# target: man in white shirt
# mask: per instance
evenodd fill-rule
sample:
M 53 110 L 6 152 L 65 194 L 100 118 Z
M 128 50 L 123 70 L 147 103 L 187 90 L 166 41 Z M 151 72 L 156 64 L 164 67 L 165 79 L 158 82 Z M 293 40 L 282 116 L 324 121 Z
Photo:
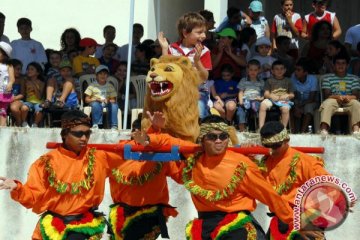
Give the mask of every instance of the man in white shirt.
M 27 65 L 32 62 L 36 62 L 43 65 L 47 63 L 47 59 L 43 45 L 39 42 L 35 40 L 31 39 L 30 34 L 32 30 L 32 23 L 30 19 L 26 18 L 20 18 L 17 22 L 18 31 L 21 35 L 21 39 L 13 40 L 11 43 L 12 49 L 13 47 L 12 58 L 18 59 L 23 63 L 22 74 L 25 74 L 26 72 Z
M 0 14 L 0 41 L 8 43 L 10 43 L 9 40 L 9 38 L 5 35 L 2 33 L 4 32 L 5 20 L 6 17 L 5 16 L 1 11 Z
M 138 23 L 135 23 L 133 26 L 133 31 L 132 48 L 131 55 L 132 53 L 131 62 L 134 62 L 135 60 L 135 50 L 137 46 L 141 43 L 141 38 L 143 37 L 144 33 L 144 29 L 142 25 Z M 124 44 L 126 45 L 121 46 L 120 51 L 120 61 L 127 61 L 128 59 L 128 50 L 129 44 Z

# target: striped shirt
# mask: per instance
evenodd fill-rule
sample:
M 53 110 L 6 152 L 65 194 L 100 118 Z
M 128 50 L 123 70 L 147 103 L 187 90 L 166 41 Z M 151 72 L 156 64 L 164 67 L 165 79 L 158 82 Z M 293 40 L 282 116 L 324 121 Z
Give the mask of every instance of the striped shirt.
M 347 75 L 343 77 L 339 77 L 333 73 L 329 73 L 331 74 L 325 74 L 322 81 L 321 88 L 324 89 L 330 89 L 332 95 L 352 95 L 352 91 L 360 89 L 360 85 L 359 78 L 356 76 L 351 74 L 347 74 Z

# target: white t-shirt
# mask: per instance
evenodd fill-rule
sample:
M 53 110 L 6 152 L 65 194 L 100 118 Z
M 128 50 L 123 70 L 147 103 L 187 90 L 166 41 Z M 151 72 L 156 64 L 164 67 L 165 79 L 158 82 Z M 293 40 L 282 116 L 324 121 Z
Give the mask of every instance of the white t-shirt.
M 26 69 L 28 64 L 34 61 L 41 64 L 47 63 L 47 59 L 43 45 L 39 42 L 33 39 L 27 40 L 18 39 L 11 42 L 11 45 L 13 49 L 12 54 L 12 58 L 14 58 L 18 59 L 23 63 L 22 72 L 24 74 L 26 73 Z
M 360 42 L 360 24 L 357 24 L 357 25 L 350 27 L 347 31 L 345 37 L 345 43 L 351 44 L 353 50 L 356 50 L 358 42 Z
M 253 20 L 251 25 L 249 26 L 252 28 L 256 31 L 257 37 L 257 39 L 265 36 L 265 30 L 268 25 L 268 22 L 264 16 L 260 16 L 258 20 Z M 242 19 L 241 23 L 241 27 L 243 28 L 247 26 L 247 25 L 244 19 Z

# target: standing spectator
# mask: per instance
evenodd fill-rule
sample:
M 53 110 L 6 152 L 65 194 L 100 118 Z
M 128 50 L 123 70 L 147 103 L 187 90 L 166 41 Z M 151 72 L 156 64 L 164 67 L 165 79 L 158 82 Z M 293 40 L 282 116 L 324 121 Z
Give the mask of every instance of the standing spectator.
M 160 32 L 158 35 L 159 42 L 162 48 L 162 54 L 166 55 L 170 54 L 176 56 L 187 56 L 192 63 L 199 73 L 201 79 L 204 81 L 208 79 L 209 73 L 208 71 L 212 69 L 211 57 L 209 49 L 205 46 L 202 45 L 202 43 L 206 37 L 205 33 L 206 29 L 206 22 L 204 18 L 199 14 L 194 12 L 190 12 L 182 16 L 178 19 L 177 25 L 177 29 L 179 37 L 179 41 L 169 45 L 167 40 L 164 36 L 163 32 Z
M 121 61 L 114 75 L 118 81 L 118 85 L 117 100 L 119 108 L 123 111 L 124 111 L 125 98 L 126 84 L 127 66 L 127 62 L 123 61 Z M 129 98 L 129 109 L 136 108 L 136 91 L 134 86 L 130 81 Z
M 348 69 L 348 72 L 357 76 L 360 77 L 360 42 L 358 42 L 357 47 L 357 53 L 353 59 L 351 60 L 350 65 Z
M 94 39 L 90 38 L 82 38 L 79 44 L 81 52 L 80 55 L 76 56 L 73 60 L 73 69 L 75 76 L 79 77 L 80 76 L 86 74 L 91 74 L 95 73 L 95 68 L 100 65 L 100 63 L 98 59 L 92 56 L 95 53 L 96 49 L 97 43 Z
M 5 35 L 4 34 L 4 29 L 6 16 L 1 12 L 0 13 L 0 41 L 3 42 L 10 43 L 9 38 Z
M 80 51 L 80 47 L 79 45 L 81 38 L 80 33 L 74 28 L 68 28 L 62 33 L 60 42 L 61 46 L 61 50 L 63 57 L 64 60 L 69 59 L 70 61 L 70 53 L 74 51 L 78 53 Z
M 294 58 L 290 55 L 289 54 L 288 55 L 291 42 L 291 40 L 289 37 L 285 36 L 278 36 L 277 38 L 276 36 L 276 41 L 277 51 L 273 52 L 272 57 L 283 62 L 286 68 L 286 72 L 285 75 L 286 77 L 290 77 L 294 70 Z
M 142 38 L 144 34 L 144 30 L 143 26 L 139 23 L 134 23 L 133 26 L 133 36 L 132 40 L 131 59 L 132 62 L 135 61 L 135 54 L 136 46 L 138 46 L 141 42 L 141 38 Z M 128 50 L 129 44 L 126 44 L 120 47 L 120 59 L 116 59 L 122 61 L 127 61 L 128 59 Z
M 313 33 L 310 40 L 303 48 L 301 55 L 303 57 L 305 57 L 311 60 L 311 73 L 318 74 L 323 66 L 324 62 L 324 58 L 326 55 L 327 46 L 329 42 L 332 38 L 331 34 L 332 30 L 331 24 L 326 21 L 320 21 L 314 25 L 313 29 Z
M 345 46 L 348 50 L 351 56 L 358 56 L 357 51 L 357 45 L 360 41 L 360 23 L 349 28 L 346 33 L 345 38 Z
M 45 85 L 44 81 L 43 70 L 40 64 L 34 62 L 30 62 L 27 67 L 27 77 L 25 81 L 25 100 L 24 105 L 21 106 L 21 115 L 22 127 L 29 127 L 27 120 L 29 111 L 34 113 L 34 119 L 32 127 L 37 127 L 41 121 L 43 116 L 42 109 L 40 105 L 43 101 Z
M 322 21 L 326 21 L 330 23 L 332 27 L 332 35 L 331 35 L 333 39 L 338 39 L 340 36 L 342 32 L 338 19 L 336 16 L 335 12 L 330 12 L 326 10 L 327 8 L 327 4 L 328 4 L 327 0 L 313 0 L 313 1 L 312 5 L 315 11 L 310 13 L 306 15 L 305 16 L 303 23 L 303 28 L 301 36 L 307 39 L 311 38 L 312 30 L 313 27 L 317 22 Z
M 12 91 L 12 87 L 15 81 L 14 70 L 14 69 L 9 60 L 11 56 L 12 49 L 10 45 L 8 43 L 4 42 L 0 42 L 0 126 L 6 126 L 7 114 L 7 109 L 10 103 L 13 99 Z
M 237 86 L 238 82 L 233 79 L 234 74 L 234 70 L 231 65 L 227 64 L 222 66 L 221 72 L 222 78 L 215 81 L 213 86 L 211 87 L 211 91 L 212 97 L 216 100 L 214 103 L 214 108 L 219 112 L 222 117 L 230 123 L 232 122 L 236 109 L 237 103 L 237 99 L 238 91 Z
M 300 58 L 295 66 L 295 71 L 291 77 L 292 83 L 294 87 L 295 98 L 294 99 L 294 107 L 293 112 L 295 129 L 294 134 L 299 132 L 304 133 L 308 131 L 308 127 L 313 119 L 315 109 L 318 105 L 317 99 L 318 87 L 318 82 L 316 76 L 309 74 L 308 68 L 309 70 L 308 61 L 304 58 Z M 300 122 L 301 122 L 300 129 L 298 126 Z
M 25 74 L 27 67 L 30 62 L 37 62 L 43 66 L 47 63 L 47 59 L 43 45 L 39 42 L 33 39 L 31 39 L 30 34 L 32 31 L 32 23 L 30 19 L 26 18 L 20 18 L 17 22 L 18 31 L 21 35 L 21 39 L 15 40 L 10 43 L 13 49 L 12 57 L 20 60 L 23 64 L 22 74 Z
M 299 42 L 298 38 L 300 37 L 303 26 L 302 25 L 302 20 L 300 14 L 293 12 L 293 0 L 281 0 L 282 9 L 282 13 L 275 15 L 272 25 L 271 33 L 272 37 L 272 46 L 273 50 L 277 49 L 276 38 L 279 36 L 286 36 L 290 38 L 289 55 L 293 57 L 295 61 L 299 55 Z
M 100 65 L 95 69 L 96 75 L 96 83 L 91 83 L 85 91 L 85 102 L 90 104 L 91 108 L 92 128 L 97 129 L 102 126 L 103 122 L 103 108 L 107 108 L 109 124 L 113 130 L 118 128 L 118 117 L 117 119 L 118 111 L 118 106 L 116 101 L 117 93 L 113 85 L 107 81 L 109 73 L 109 69 L 104 65 Z
M 215 29 L 215 27 L 214 26 L 216 22 L 215 23 L 214 17 L 212 12 L 207 10 L 202 10 L 198 13 L 202 16 L 203 16 L 206 21 L 206 38 L 203 42 L 204 45 L 209 48 L 209 49 L 211 52 L 216 43 L 216 36 L 214 32 L 215 31 L 210 31 Z
M 109 68 L 110 72 L 110 75 L 113 75 L 119 65 L 119 61 L 115 59 L 114 58 L 118 49 L 118 47 L 116 44 L 112 43 L 108 42 L 110 43 L 105 43 L 102 47 L 101 54 L 102 54 L 100 58 L 98 58 L 100 64 L 105 65 Z
M 263 95 L 264 89 L 264 81 L 258 77 L 260 70 L 260 62 L 254 59 L 248 62 L 247 67 L 247 77 L 242 79 L 241 80 L 237 87 L 239 90 L 238 96 L 239 106 L 237 109 L 237 115 L 239 126 L 239 131 L 241 132 L 245 131 L 246 117 L 246 111 L 252 110 L 257 114 L 259 110 L 260 102 L 264 99 Z
M 262 4 L 259 0 L 255 0 L 250 3 L 249 8 L 249 16 L 251 20 L 250 23 L 247 18 L 241 20 L 241 25 L 242 29 L 246 27 L 250 27 L 256 30 L 257 38 L 264 37 L 270 38 L 270 30 L 268 22 L 264 16 L 261 16 L 262 11 L 263 13 L 263 8 Z
M 220 32 L 221 31 L 225 28 L 231 28 L 235 31 L 240 31 L 241 29 L 241 19 L 246 19 L 246 22 L 251 22 L 251 20 L 249 16 L 235 7 L 229 7 L 227 11 L 227 17 L 224 18 L 224 19 L 216 29 L 216 32 Z
M 254 53 L 255 55 L 255 44 L 257 39 L 256 30 L 250 27 L 246 27 L 241 30 L 240 35 L 239 47 L 241 50 L 241 56 L 242 54 L 245 58 L 247 63 L 252 57 Z
M 15 126 L 16 126 L 20 127 L 22 122 L 21 121 L 21 114 L 20 110 L 23 104 L 23 101 L 25 93 L 25 79 L 23 75 L 21 74 L 22 66 L 22 62 L 17 59 L 11 59 L 11 65 L 13 66 L 14 70 L 15 81 L 13 85 L 13 89 L 12 92 L 13 96 L 13 100 L 10 104 L 10 109 L 12 117 L 14 117 L 15 121 Z
M 227 64 L 231 65 L 234 70 L 234 78 L 239 80 L 241 77 L 241 68 L 244 68 L 246 65 L 246 58 L 242 55 L 240 50 L 237 45 L 236 39 L 236 35 L 235 31 L 231 28 L 226 28 L 217 34 L 220 38 L 216 46 L 211 53 L 213 66 L 212 77 L 214 79 L 220 79 L 222 74 L 221 71 L 223 65 Z
M 332 116 L 337 109 L 341 107 L 350 112 L 352 130 L 354 135 L 360 136 L 359 128 L 360 118 L 360 104 L 358 100 L 359 98 L 360 83 L 358 77 L 347 73 L 347 69 L 349 61 L 349 57 L 346 55 L 338 55 L 334 57 L 334 73 L 325 75 L 323 76 L 322 87 L 323 92 L 325 100 L 320 107 L 321 115 L 321 125 L 320 123 L 321 134 L 327 136 L 329 128 L 331 124 L 331 120 Z
M 214 80 L 206 80 L 206 81 L 201 83 L 199 87 L 199 93 L 200 97 L 198 102 L 199 112 L 199 118 L 202 119 L 208 116 L 210 112 L 210 107 L 214 106 L 210 98 L 210 90 L 214 83 Z
M 271 43 L 269 39 L 265 37 L 263 37 L 256 40 L 256 47 L 257 55 L 256 55 L 252 58 L 255 59 L 259 61 L 261 65 L 261 69 L 260 76 L 259 74 L 260 79 L 266 80 L 271 77 L 271 67 L 273 63 L 276 59 L 269 55 L 271 48 Z
M 113 42 L 116 36 L 116 31 L 115 27 L 111 25 L 108 25 L 103 28 L 103 36 L 105 40 L 105 43 L 102 45 L 98 45 L 96 49 L 95 56 L 95 57 L 99 59 L 100 58 L 103 56 L 103 48 L 108 44 L 113 43 L 114 45 L 114 42 Z M 119 51 L 118 56 L 116 55 L 115 58 L 120 59 L 120 53 Z M 116 49 L 119 50 L 119 48 Z M 117 54 L 117 52 L 115 53 Z
M 265 122 L 266 116 L 266 111 L 270 109 L 274 105 L 280 108 L 281 114 L 281 121 L 285 128 L 287 127 L 289 120 L 289 115 L 290 109 L 293 104 L 290 100 L 294 98 L 294 92 L 292 83 L 290 79 L 285 77 L 284 75 L 286 71 L 284 64 L 280 61 L 275 61 L 272 65 L 272 78 L 268 79 L 265 83 L 264 91 L 264 95 L 265 99 L 261 102 L 260 106 L 259 117 L 259 128 L 261 129 Z

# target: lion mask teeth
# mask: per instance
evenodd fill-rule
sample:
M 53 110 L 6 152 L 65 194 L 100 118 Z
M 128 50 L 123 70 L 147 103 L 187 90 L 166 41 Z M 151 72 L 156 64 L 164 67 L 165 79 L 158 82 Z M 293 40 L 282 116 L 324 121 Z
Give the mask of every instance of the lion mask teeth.
M 162 96 L 167 94 L 171 92 L 173 88 L 173 84 L 171 82 L 167 81 L 163 81 L 159 82 L 155 81 L 151 81 L 149 84 L 149 88 L 150 86 L 152 96 Z

